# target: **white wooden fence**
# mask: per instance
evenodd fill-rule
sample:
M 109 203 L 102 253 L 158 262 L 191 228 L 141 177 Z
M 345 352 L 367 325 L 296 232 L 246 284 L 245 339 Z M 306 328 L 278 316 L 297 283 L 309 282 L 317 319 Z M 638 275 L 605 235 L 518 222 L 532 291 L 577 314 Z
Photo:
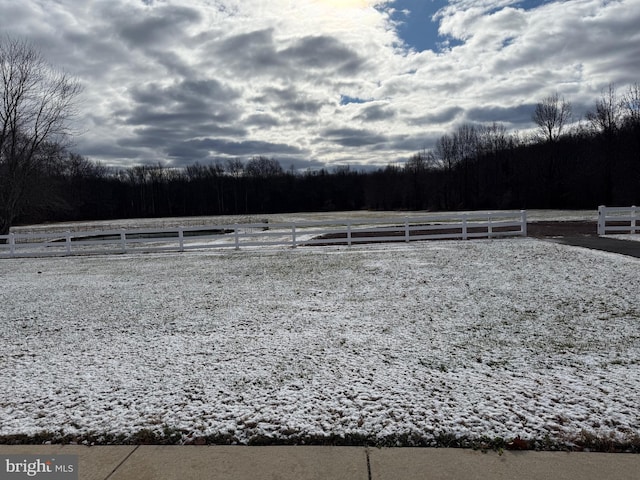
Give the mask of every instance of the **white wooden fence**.
M 208 225 L 187 227 L 79 231 L 60 233 L 12 233 L 0 237 L 0 258 L 57 256 L 170 251 L 202 250 L 216 248 L 227 248 L 238 249 L 246 247 L 285 246 L 289 247 L 338 244 L 351 245 L 359 243 L 406 242 L 422 240 L 492 238 L 507 236 L 527 236 L 527 222 L 526 211 L 513 212 L 481 212 L 461 214 L 397 218 L 355 219 L 285 223 L 247 223 L 228 225 Z
M 633 206 L 629 207 L 612 207 L 600 206 L 598 210 L 598 235 L 603 235 L 615 233 L 632 233 L 630 234 L 640 233 L 640 207 Z

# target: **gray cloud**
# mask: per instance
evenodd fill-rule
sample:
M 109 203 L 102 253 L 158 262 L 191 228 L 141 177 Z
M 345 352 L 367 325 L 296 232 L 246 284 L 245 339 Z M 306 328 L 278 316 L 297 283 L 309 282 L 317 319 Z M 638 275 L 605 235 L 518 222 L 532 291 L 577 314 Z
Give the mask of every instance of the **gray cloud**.
M 309 98 L 309 96 L 302 93 L 294 87 L 286 88 L 281 88 L 269 87 L 264 90 L 263 94 L 252 99 L 259 104 L 266 105 L 271 104 L 280 111 L 284 110 L 289 112 L 303 114 L 316 114 L 322 107 L 328 103 L 327 101 L 319 101 Z
M 531 117 L 535 107 L 535 103 L 531 104 L 525 104 L 511 107 L 493 106 L 474 108 L 467 110 L 466 115 L 467 120 L 472 122 L 487 123 L 495 122 L 512 124 L 521 126 L 531 123 Z
M 238 98 L 238 94 L 215 79 L 199 80 L 184 80 L 170 86 L 164 86 L 156 83 L 152 83 L 142 86 L 136 86 L 131 89 L 130 95 L 132 102 L 136 105 L 135 109 L 136 113 L 149 111 L 166 113 L 167 118 L 183 115 L 193 115 L 193 120 L 203 115 L 208 118 L 216 117 L 223 121 L 230 121 L 238 116 L 231 107 L 230 109 L 229 101 Z M 134 124 L 139 124 L 139 122 L 130 118 L 129 123 Z M 157 120 L 162 117 L 153 117 Z M 140 116 L 134 114 L 133 117 Z
M 276 75 L 284 65 L 276 50 L 273 36 L 274 32 L 272 27 L 231 36 L 218 43 L 215 49 L 215 53 L 223 62 L 225 68 L 229 68 L 249 79 L 254 75 L 260 75 L 269 74 Z
M 127 125 L 137 126 L 132 132 L 133 137 L 123 140 L 128 145 L 137 145 L 141 147 L 166 149 L 169 142 L 178 142 L 201 136 L 216 135 L 243 136 L 247 131 L 238 123 L 240 113 L 229 101 L 239 96 L 232 90 L 216 80 L 186 80 L 167 87 L 153 83 L 148 85 L 135 87 L 130 92 L 130 107 L 117 112 Z
M 206 138 L 208 139 L 192 140 L 180 143 L 168 149 L 167 153 L 172 157 L 195 158 L 205 158 L 212 155 L 246 156 L 263 155 L 299 155 L 303 153 L 301 149 L 287 144 L 248 140 L 239 142 L 222 139 Z
M 139 159 L 146 154 L 138 148 L 122 145 L 121 142 L 110 142 L 98 140 L 91 138 L 80 137 L 76 143 L 76 148 L 80 149 L 84 155 L 91 157 L 100 158 L 111 164 L 115 163 L 119 160 L 126 159 Z
M 292 46 L 281 51 L 282 57 L 288 59 L 296 66 L 305 69 L 312 69 L 329 70 L 341 75 L 352 75 L 357 73 L 363 66 L 365 62 L 357 53 L 335 38 L 327 36 L 309 36 L 299 40 Z
M 412 119 L 412 123 L 419 125 L 428 125 L 448 123 L 453 121 L 457 117 L 464 112 L 464 109 L 459 106 L 453 106 L 441 109 L 440 109 Z
M 323 71 L 338 75 L 351 75 L 356 73 L 365 65 L 365 60 L 356 52 L 335 38 L 327 36 L 307 36 L 295 41 L 292 45 L 281 48 L 276 44 L 273 27 L 231 36 L 217 43 L 216 53 L 225 59 L 225 66 L 247 75 L 268 75 L 292 78 L 301 77 Z
M 155 8 L 148 10 L 146 14 L 133 15 L 129 12 L 123 11 L 119 19 L 118 30 L 121 37 L 132 47 L 141 47 L 150 45 L 169 44 L 177 37 L 182 36 L 184 28 L 195 23 L 199 23 L 202 19 L 201 15 L 196 9 L 167 5 L 162 5 Z
M 266 129 L 279 126 L 281 122 L 278 118 L 272 115 L 263 113 L 257 113 L 244 118 L 242 123 L 251 126 L 256 126 L 262 129 Z
M 230 138 L 246 136 L 248 132 L 243 126 L 239 125 L 237 127 L 203 123 L 189 130 L 189 136 L 185 135 L 184 131 L 169 125 L 160 125 L 159 121 L 156 125 L 137 128 L 133 129 L 133 136 L 118 140 L 118 145 L 133 147 L 131 146 L 160 149 L 166 151 L 176 142 L 181 143 L 189 141 L 192 139 L 210 136 L 225 137 Z
M 390 120 L 396 116 L 396 112 L 387 105 L 381 105 L 377 104 L 364 107 L 360 113 L 354 117 L 355 119 L 362 120 L 367 122 L 372 121 L 377 121 Z
M 357 147 L 378 145 L 387 141 L 389 139 L 385 136 L 366 129 L 344 128 L 336 128 L 334 129 L 327 129 L 322 132 L 322 136 L 344 147 Z
M 422 133 L 408 135 L 408 134 L 393 135 L 389 140 L 388 146 L 389 148 L 399 152 L 398 158 L 405 158 L 405 159 L 413 153 L 426 149 L 435 144 L 437 140 L 441 137 L 441 133 L 427 132 L 420 132 Z

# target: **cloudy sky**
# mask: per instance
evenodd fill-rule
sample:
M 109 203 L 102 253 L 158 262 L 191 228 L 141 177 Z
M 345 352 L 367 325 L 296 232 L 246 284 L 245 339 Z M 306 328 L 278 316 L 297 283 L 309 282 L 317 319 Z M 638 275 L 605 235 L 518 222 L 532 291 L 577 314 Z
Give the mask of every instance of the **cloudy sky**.
M 431 148 L 437 138 L 464 122 L 501 122 L 510 129 L 530 129 L 534 103 L 556 91 L 573 103 L 577 117 L 591 106 L 610 81 L 623 88 L 640 80 L 640 0 L 106 0 L 0 0 L 0 32 L 32 41 L 53 64 L 78 77 L 83 85 L 78 125 L 83 134 L 76 138 L 75 151 L 108 165 L 123 166 L 160 162 L 175 166 L 262 155 L 277 158 L 285 168 L 380 165 L 402 161 L 423 148 Z

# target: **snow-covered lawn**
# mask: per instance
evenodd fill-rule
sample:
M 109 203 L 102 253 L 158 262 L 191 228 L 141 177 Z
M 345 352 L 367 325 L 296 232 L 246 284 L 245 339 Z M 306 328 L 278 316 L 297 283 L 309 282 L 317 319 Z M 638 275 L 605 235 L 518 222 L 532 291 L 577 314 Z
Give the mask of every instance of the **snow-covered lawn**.
M 199 253 L 0 260 L 0 435 L 34 434 L 44 431 L 74 435 L 81 439 L 94 434 L 131 435 L 146 429 L 244 442 L 268 439 L 276 441 L 317 441 L 331 437 L 364 438 L 368 441 L 435 444 L 446 438 L 517 437 L 569 444 L 583 436 L 637 443 L 640 425 L 640 260 L 530 239 L 520 238 L 490 241 L 444 242 L 321 248 L 267 249 Z

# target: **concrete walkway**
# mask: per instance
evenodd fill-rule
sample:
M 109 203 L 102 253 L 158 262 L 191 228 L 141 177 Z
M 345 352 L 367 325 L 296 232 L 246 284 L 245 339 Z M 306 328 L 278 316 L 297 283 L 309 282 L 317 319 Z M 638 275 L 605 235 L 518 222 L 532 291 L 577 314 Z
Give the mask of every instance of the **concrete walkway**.
M 617 239 L 592 235 L 593 236 L 577 236 L 555 237 L 546 238 L 546 240 L 558 243 L 603 251 L 640 258 L 640 241 L 626 240 Z
M 321 480 L 328 479 L 363 480 L 401 479 L 440 480 L 502 479 L 535 480 L 541 479 L 574 480 L 600 480 L 606 478 L 621 480 L 638 480 L 640 470 L 640 455 L 624 454 L 545 452 L 505 452 L 501 455 L 495 452 L 483 453 L 477 451 L 460 449 L 336 447 L 304 446 L 247 447 L 239 446 L 101 446 L 91 447 L 64 445 L 12 446 L 0 445 L 0 478 L 3 473 L 2 455 L 78 455 L 80 480 L 194 480 L 206 479 L 243 480 L 275 479 L 290 480 Z

